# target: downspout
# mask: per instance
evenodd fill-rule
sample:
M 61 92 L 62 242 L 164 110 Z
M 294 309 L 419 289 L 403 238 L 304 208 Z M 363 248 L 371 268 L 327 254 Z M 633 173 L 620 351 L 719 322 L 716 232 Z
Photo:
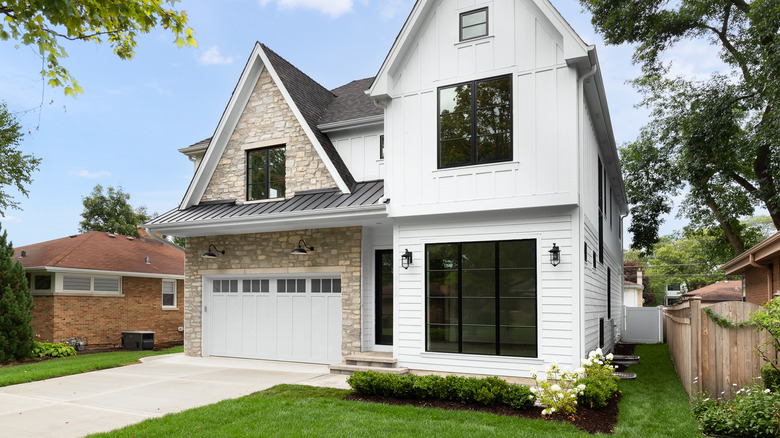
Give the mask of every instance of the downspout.
M 578 163 L 580 163 L 580 173 L 579 182 L 580 186 L 579 195 L 580 196 L 579 221 L 578 231 L 583 230 L 585 226 L 582 195 L 584 183 L 583 152 L 584 140 L 584 120 L 585 108 L 584 81 L 596 74 L 598 70 L 598 64 L 593 64 L 588 72 L 578 79 L 578 103 L 577 107 L 578 115 L 579 144 L 577 149 L 578 157 Z M 573 358 L 575 364 L 580 359 L 585 357 L 585 307 L 584 273 L 585 267 L 580 257 L 581 251 L 580 245 L 584 236 L 581 233 L 578 237 L 577 256 L 581 262 L 576 265 L 580 267 L 578 275 L 579 279 L 579 310 L 578 314 L 579 322 L 579 327 L 580 349 L 577 353 L 577 357 Z

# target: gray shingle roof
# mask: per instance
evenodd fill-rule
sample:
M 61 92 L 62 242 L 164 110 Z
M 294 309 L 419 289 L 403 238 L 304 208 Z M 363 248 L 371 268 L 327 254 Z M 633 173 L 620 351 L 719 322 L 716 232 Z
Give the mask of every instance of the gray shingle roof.
M 277 214 L 302 211 L 323 210 L 331 210 L 340 208 L 378 205 L 384 194 L 384 184 L 382 180 L 376 181 L 356 183 L 351 194 L 344 194 L 337 189 L 331 189 L 297 193 L 291 198 L 275 202 L 269 202 L 242 204 L 237 204 L 233 201 L 229 202 L 221 202 L 205 203 L 193 206 L 183 210 L 174 209 L 155 218 L 147 224 L 152 225 L 170 224 L 192 222 L 216 219 L 223 219 L 245 217 L 255 217 L 259 219 Z
M 356 181 L 338 153 L 329 138 L 317 128 L 317 122 L 336 96 L 267 47 L 261 43 L 261 46 L 267 55 L 271 64 L 307 123 L 315 135 L 344 182 L 349 187 L 355 186 Z
M 383 115 L 383 109 L 375 105 L 372 100 L 365 92 L 371 85 L 374 79 L 373 77 L 353 81 L 347 84 L 332 90 L 331 91 L 336 97 L 318 121 L 319 125 L 363 118 L 373 116 Z

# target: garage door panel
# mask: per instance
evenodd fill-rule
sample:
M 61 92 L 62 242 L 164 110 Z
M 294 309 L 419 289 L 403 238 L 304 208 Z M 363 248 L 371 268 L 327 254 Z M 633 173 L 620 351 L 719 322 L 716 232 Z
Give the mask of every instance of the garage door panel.
M 332 284 L 338 281 L 338 277 L 323 275 L 315 277 L 305 276 L 261 279 L 244 277 L 224 278 L 205 281 L 208 307 L 204 328 L 210 330 L 209 334 L 204 333 L 204 340 L 208 339 L 207 354 L 223 356 L 322 363 L 341 362 L 341 295 L 325 288 L 327 278 L 335 278 Z M 317 290 L 312 291 L 315 278 Z M 236 291 L 232 289 L 236 284 L 240 285 Z M 327 280 L 329 289 L 331 283 Z M 215 291 L 218 286 L 221 290 Z

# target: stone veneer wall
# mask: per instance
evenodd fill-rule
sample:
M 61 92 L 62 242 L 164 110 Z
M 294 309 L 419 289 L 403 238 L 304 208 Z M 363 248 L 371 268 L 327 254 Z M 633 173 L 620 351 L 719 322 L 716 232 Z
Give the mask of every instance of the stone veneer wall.
M 187 238 L 186 242 L 184 315 L 185 335 L 185 354 L 191 356 L 202 356 L 202 276 L 212 274 L 281 274 L 289 272 L 340 272 L 342 276 L 342 355 L 361 352 L 360 322 L 361 317 L 361 227 L 346 227 L 344 228 L 317 229 L 277 232 Z M 296 247 L 300 239 L 304 239 L 308 245 L 315 247 L 315 251 L 306 256 L 290 255 L 291 250 Z M 202 259 L 201 254 L 207 250 L 210 243 L 226 252 L 215 259 Z
M 274 139 L 279 139 L 278 145 L 286 145 L 286 198 L 292 197 L 297 191 L 337 187 L 335 182 L 276 85 L 273 81 L 267 69 L 264 69 L 236 126 L 202 198 L 203 201 L 234 199 L 241 201 L 246 201 L 246 152 L 242 147 L 259 142 L 269 142 L 264 146 L 271 146 Z

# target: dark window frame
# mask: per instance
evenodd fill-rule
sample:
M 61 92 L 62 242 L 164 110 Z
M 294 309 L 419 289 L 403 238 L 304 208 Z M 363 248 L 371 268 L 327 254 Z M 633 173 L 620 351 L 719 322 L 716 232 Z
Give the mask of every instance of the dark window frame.
M 601 160 L 599 156 L 598 161 L 598 235 L 599 243 L 598 244 L 599 262 L 603 265 L 604 257 L 604 224 L 605 218 L 604 213 L 604 209 L 606 201 L 605 196 L 605 181 L 606 174 Z
M 612 319 L 612 315 L 611 284 L 611 269 L 607 266 L 607 282 L 606 286 L 607 300 L 607 319 Z
M 534 238 L 518 239 L 487 241 L 438 242 L 425 244 L 425 259 L 424 263 L 425 275 L 425 290 L 424 294 L 425 306 L 425 339 L 425 351 L 429 352 L 449 354 L 469 354 L 485 356 L 522 357 L 535 358 L 539 356 L 539 332 L 540 322 L 538 313 L 540 304 L 539 281 L 540 276 L 538 246 L 538 239 Z M 534 306 L 535 351 L 533 355 L 524 356 L 501 354 L 501 315 L 500 306 L 501 300 L 499 275 L 501 271 L 499 255 L 499 244 L 506 242 L 533 242 L 534 250 L 533 276 L 535 293 Z M 462 244 L 480 244 L 483 243 L 495 243 L 495 257 L 494 261 L 495 281 L 495 293 L 493 297 L 495 301 L 495 320 L 496 336 L 495 340 L 496 348 L 496 353 L 463 352 L 463 339 L 464 299 L 462 287 L 463 283 L 463 268 L 462 263 L 463 251 Z M 431 350 L 429 344 L 430 309 L 429 304 L 428 255 L 430 247 L 438 245 L 457 245 L 459 262 L 457 270 L 458 286 L 458 320 L 457 324 L 458 336 L 458 352 L 448 351 Z
M 484 37 L 489 35 L 489 18 L 488 7 L 484 7 L 482 8 L 476 9 L 460 13 L 459 16 L 459 41 L 469 41 L 475 39 Z M 464 17 L 479 13 L 485 11 L 485 30 L 484 34 L 473 36 L 468 38 L 464 38 L 463 33 L 464 28 L 463 21 Z M 467 27 L 472 27 L 476 25 L 474 25 Z
M 245 168 L 246 173 L 245 178 L 245 195 L 247 201 L 256 201 L 272 199 L 281 199 L 286 196 L 274 197 L 270 197 L 271 189 L 271 182 L 270 161 L 269 156 L 271 151 L 276 150 L 281 150 L 285 152 L 285 161 L 287 157 L 286 150 L 286 145 L 277 145 L 273 146 L 247 150 L 245 154 L 246 163 Z M 251 192 L 250 175 L 250 166 L 251 164 L 250 155 L 261 152 L 265 154 L 265 167 L 264 169 L 265 175 L 266 197 L 254 199 L 250 196 Z M 285 170 L 285 194 L 286 192 L 286 168 Z
M 385 148 L 384 135 L 380 135 L 379 138 L 379 159 L 383 160 L 385 157 Z
M 456 168 L 470 166 L 506 162 L 512 162 L 514 153 L 514 139 L 513 135 L 514 121 L 514 106 L 513 79 L 511 74 L 496 76 L 442 86 L 437 88 L 437 169 L 441 169 Z M 479 108 L 477 101 L 477 87 L 479 83 L 492 81 L 499 79 L 509 79 L 509 99 L 507 106 L 509 109 L 509 145 L 508 156 L 499 159 L 479 162 L 477 161 L 478 133 L 477 119 L 476 115 Z M 470 137 L 471 159 L 469 163 L 446 165 L 442 165 L 442 156 L 441 121 L 442 117 L 441 108 L 441 94 L 442 90 L 458 87 L 464 85 L 469 85 L 471 89 L 471 100 L 469 111 L 471 115 Z

